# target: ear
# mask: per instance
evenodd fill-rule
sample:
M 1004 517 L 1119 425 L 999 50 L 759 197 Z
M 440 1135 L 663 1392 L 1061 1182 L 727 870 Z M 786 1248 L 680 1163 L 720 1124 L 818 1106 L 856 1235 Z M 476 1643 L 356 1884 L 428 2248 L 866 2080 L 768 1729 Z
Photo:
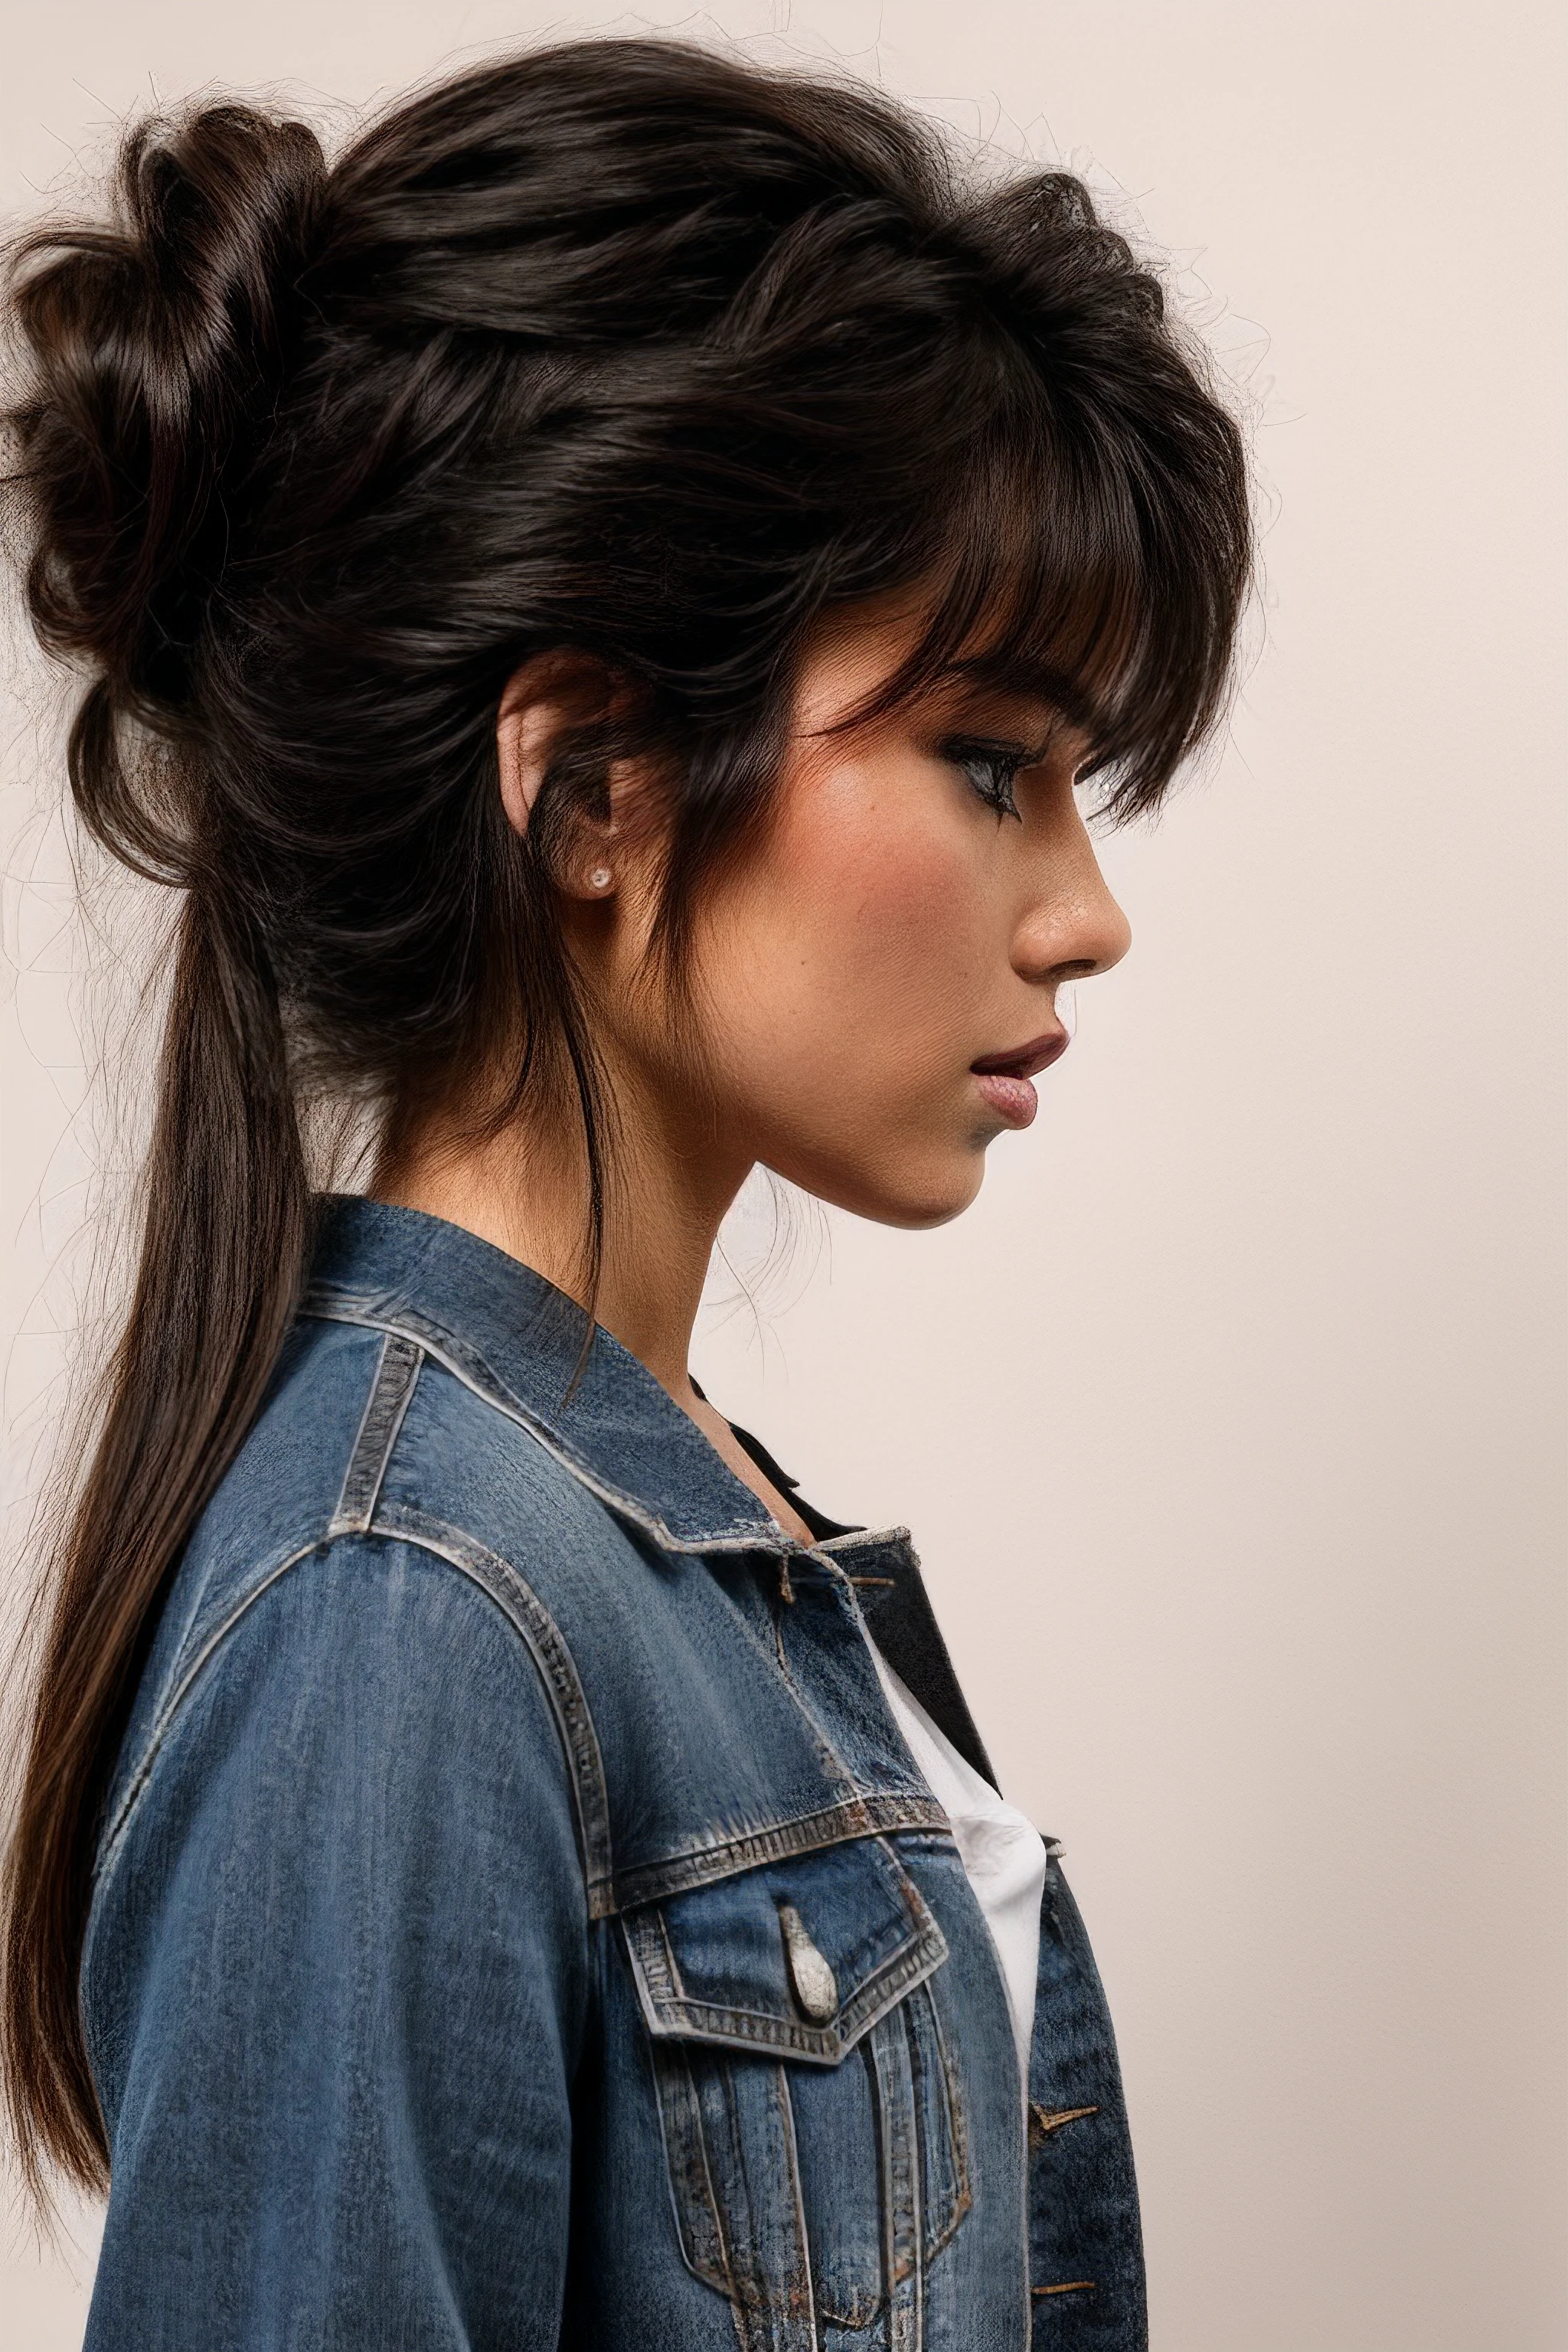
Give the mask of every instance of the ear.
M 546 779 L 564 758 L 559 782 L 576 784 L 563 809 L 547 808 L 548 857 L 553 884 L 566 897 L 602 901 L 627 881 L 639 845 L 646 850 L 650 808 L 647 772 L 637 758 L 607 756 L 584 804 L 581 760 L 574 779 L 570 774 L 578 732 L 594 721 L 608 722 L 603 743 L 613 744 L 628 711 L 632 690 L 626 677 L 592 656 L 564 646 L 529 658 L 509 680 L 497 715 L 497 745 L 500 795 L 507 818 L 519 835 L 526 833 Z
M 602 669 L 568 651 L 560 649 L 530 657 L 510 677 L 503 694 L 497 719 L 497 742 L 501 801 L 509 822 L 520 835 L 526 832 L 538 795 L 564 737 L 603 701 L 605 683 Z

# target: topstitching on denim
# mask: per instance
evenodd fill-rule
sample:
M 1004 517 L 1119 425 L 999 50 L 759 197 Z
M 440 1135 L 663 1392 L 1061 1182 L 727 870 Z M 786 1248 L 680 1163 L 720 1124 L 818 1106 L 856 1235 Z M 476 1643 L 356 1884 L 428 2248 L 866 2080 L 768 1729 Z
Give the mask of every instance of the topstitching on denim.
M 532 1588 L 509 1562 L 461 1529 L 405 1505 L 382 1511 L 370 1532 L 382 1538 L 409 1542 L 437 1557 L 480 1588 L 501 1612 L 530 1653 L 551 1705 L 563 1748 L 574 1797 L 591 1917 L 606 1916 L 614 1877 L 606 1780 L 599 1744 L 580 1674 L 561 1630 Z
M 287 1573 L 322 1548 L 317 1540 L 291 1550 L 244 1592 L 217 1627 L 210 1633 L 173 1689 L 149 1735 L 146 1747 L 116 1811 L 102 1833 L 94 1866 L 94 1883 L 105 1874 L 166 1738 L 191 1689 L 212 1657 L 257 1601 Z
M 836 2067 L 885 2012 L 947 1960 L 948 1946 L 941 1929 L 915 1887 L 906 1880 L 903 1894 L 910 1913 L 910 1933 L 902 1944 L 858 1984 L 844 2000 L 831 2024 L 809 2025 L 789 2015 L 691 1998 L 684 1985 L 662 1915 L 654 1907 L 624 1915 L 622 1924 L 639 2000 L 650 2034 L 763 2049 L 821 2064 Z
M 424 1349 L 400 1334 L 385 1334 L 359 1430 L 350 1454 L 336 1510 L 328 1528 L 329 1536 L 369 1529 L 390 1460 L 425 1359 Z
M 867 1837 L 906 1830 L 927 1832 L 952 1840 L 947 1817 L 934 1799 L 910 1795 L 868 1794 L 759 1829 L 684 1846 L 658 1863 L 637 1865 L 617 1874 L 610 1910 L 621 1910 L 718 1882 L 759 1865 Z

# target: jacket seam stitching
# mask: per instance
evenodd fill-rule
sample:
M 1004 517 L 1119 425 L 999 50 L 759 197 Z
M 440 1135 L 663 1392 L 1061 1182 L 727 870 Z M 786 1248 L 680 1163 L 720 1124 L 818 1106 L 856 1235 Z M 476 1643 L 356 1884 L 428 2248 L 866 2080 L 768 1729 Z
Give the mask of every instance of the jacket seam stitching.
M 404 1334 L 384 1333 L 374 1373 L 345 1470 L 337 1506 L 327 1531 L 329 1538 L 343 1533 L 368 1531 L 424 1362 L 424 1350 Z
M 844 2030 L 809 2027 L 763 2011 L 691 1998 L 660 1998 L 648 1989 L 655 2017 L 645 2011 L 650 2032 L 664 2041 L 706 2040 L 812 2057 L 834 2066 L 855 2050 L 876 2023 L 944 1963 L 949 1954 L 945 1939 L 933 1924 L 919 1932 L 861 1983 L 843 2008 Z
M 99 1850 L 92 1874 L 95 1887 L 110 1870 L 146 1783 L 194 1685 L 216 1653 L 266 1592 L 305 1559 L 323 1555 L 342 1539 L 377 1538 L 406 1542 L 445 1561 L 490 1601 L 519 1640 L 544 1686 L 563 1744 L 568 1744 L 548 1677 L 524 1627 L 482 1578 L 437 1543 L 406 1528 L 379 1522 L 368 1528 L 343 1528 L 310 1540 L 277 1563 L 237 1604 L 211 1633 L 177 1684 L 150 1733 L 147 1748 Z M 476 1549 L 533 1599 L 554 1633 L 575 1682 L 590 1736 L 592 1724 L 574 1663 L 553 1619 L 509 1564 L 475 1544 Z M 568 1746 L 567 1758 L 582 1853 L 587 1839 L 576 1775 Z M 601 1916 L 593 1902 L 594 1881 L 587 1880 L 590 1916 Z M 607 1863 L 608 1836 L 606 1807 L 605 1834 Z
M 859 1796 L 864 1793 L 795 1676 L 789 1660 L 783 1637 L 784 1612 L 778 1610 L 776 1637 L 779 1669 L 795 1706 L 819 1746 L 820 1753 L 827 1759 L 840 1784 Z M 868 1646 L 869 1639 L 857 1594 L 846 1572 L 830 1561 L 838 1586 L 849 1610 L 852 1622 Z
M 279 1563 L 240 1600 L 210 1635 L 159 1712 L 149 1736 L 149 1745 L 105 1835 L 92 1872 L 94 1884 L 109 1864 L 161 1749 L 191 1687 L 212 1655 L 246 1612 L 277 1580 L 310 1554 L 342 1534 L 365 1533 L 416 1382 L 424 1354 L 416 1347 L 412 1364 L 391 1362 L 395 1334 L 384 1334 L 348 1460 L 335 1513 L 323 1534 L 296 1549 Z M 363 1472 L 368 1435 L 381 1445 L 381 1454 L 363 1513 L 345 1518 L 345 1509 L 358 1470 Z M 384 1439 L 376 1425 L 378 1409 L 384 1411 L 389 1399 L 394 1408 Z M 395 1383 L 401 1378 L 402 1392 L 398 1397 Z
M 147 1750 L 104 1837 L 94 1872 L 94 1882 L 107 1870 L 158 1757 L 194 1685 L 219 1646 L 267 1591 L 307 1557 L 324 1549 L 326 1538 L 317 1537 L 279 1561 L 242 1597 L 209 1636 L 175 1686 L 150 1732 Z
M 870 1792 L 735 1837 L 691 1848 L 660 1861 L 637 1864 L 616 1874 L 609 1891 L 615 1910 L 628 1911 L 733 1876 L 767 1862 L 868 1837 L 880 1838 L 901 1830 L 928 1832 L 951 1838 L 951 1823 L 937 1801 L 929 1797 Z
M 543 1686 L 563 1751 L 571 1787 L 590 1918 L 605 1916 L 599 1892 L 614 1883 L 607 1788 L 597 1737 L 580 1674 L 566 1640 L 544 1602 L 510 1562 L 465 1531 L 405 1509 L 378 1517 L 368 1531 L 384 1538 L 408 1542 L 440 1559 L 485 1593 L 505 1619 L 526 1651 Z M 546 1644 L 558 1653 L 561 1682 L 567 1685 L 584 1733 L 581 1755 L 566 1716 Z M 510 1591 L 496 1591 L 478 1568 L 481 1561 Z M 529 1612 L 536 1612 L 545 1632 L 540 1634 L 527 1621 Z M 523 1614 L 520 1617 L 508 1602 L 514 1592 Z

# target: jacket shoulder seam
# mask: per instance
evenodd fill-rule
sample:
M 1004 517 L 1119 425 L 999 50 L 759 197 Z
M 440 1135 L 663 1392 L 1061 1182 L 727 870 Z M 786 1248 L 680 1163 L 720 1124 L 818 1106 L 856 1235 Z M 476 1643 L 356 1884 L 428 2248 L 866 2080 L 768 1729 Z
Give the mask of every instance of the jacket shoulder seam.
M 263 1595 L 301 1560 L 326 1549 L 329 1539 L 324 1534 L 300 1546 L 273 1565 L 258 1581 L 247 1588 L 216 1627 L 210 1632 L 178 1678 L 150 1730 L 144 1752 L 112 1819 L 105 1829 L 94 1871 L 95 1880 L 106 1871 L 164 1743 L 195 1684 L 216 1651 Z
M 457 1569 L 461 1565 L 431 1543 L 390 1526 L 329 1528 L 286 1554 L 244 1591 L 191 1657 L 158 1714 L 131 1781 L 102 1835 L 92 1871 L 95 1886 L 108 1874 L 162 1752 L 197 1683 L 214 1658 L 264 1596 L 304 1561 L 326 1556 L 346 1541 L 383 1540 L 407 1543 Z M 468 1580 L 484 1594 L 539 1669 L 539 1661 L 513 1615 L 483 1577 L 470 1575 Z M 574 1811 L 580 1814 L 574 1775 Z
M 375 1370 L 346 1467 L 336 1508 L 327 1531 L 329 1536 L 364 1531 L 369 1528 L 425 1358 L 424 1349 L 405 1335 L 390 1332 L 384 1334 Z
M 433 1554 L 479 1587 L 505 1618 L 532 1659 L 557 1726 L 571 1785 L 590 1916 L 604 1916 L 612 1909 L 614 1876 L 607 1785 L 602 1754 L 582 1677 L 570 1648 L 552 1612 L 513 1564 L 464 1529 L 405 1504 L 381 1510 L 368 1532 L 381 1538 L 410 1543 Z

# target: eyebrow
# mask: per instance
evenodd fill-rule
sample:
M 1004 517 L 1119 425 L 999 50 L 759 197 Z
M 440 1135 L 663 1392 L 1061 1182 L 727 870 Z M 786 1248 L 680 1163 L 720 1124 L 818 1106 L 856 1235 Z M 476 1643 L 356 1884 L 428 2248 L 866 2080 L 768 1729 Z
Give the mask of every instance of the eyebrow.
M 1106 726 L 1105 715 L 1079 683 L 1064 673 L 1024 655 L 1001 652 L 980 654 L 951 662 L 947 674 L 958 679 L 1009 691 L 1044 703 L 1090 739 L 1099 741 Z

